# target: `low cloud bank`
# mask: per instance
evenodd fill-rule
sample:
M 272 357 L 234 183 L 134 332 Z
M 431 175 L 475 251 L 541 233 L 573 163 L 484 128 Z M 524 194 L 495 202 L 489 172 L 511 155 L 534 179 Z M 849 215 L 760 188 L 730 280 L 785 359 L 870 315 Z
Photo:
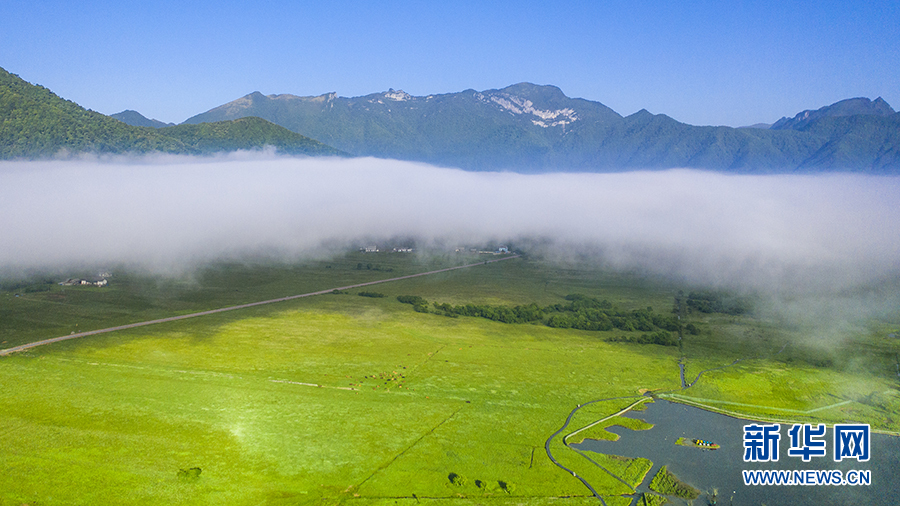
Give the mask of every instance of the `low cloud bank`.
M 896 276 L 900 269 L 900 178 L 838 174 L 815 176 L 735 176 L 688 170 L 602 174 L 553 174 L 477 173 L 381 159 L 297 159 L 257 153 L 240 153 L 212 158 L 160 157 L 0 163 L 0 267 L 11 272 L 66 265 L 111 265 L 123 263 L 163 271 L 220 258 L 234 258 L 261 253 L 292 258 L 323 254 L 325 245 L 349 246 L 367 238 L 410 236 L 425 244 L 467 245 L 530 238 L 543 245 L 541 253 L 561 258 L 590 255 L 618 268 L 641 268 L 694 283 L 781 290 L 836 291 Z

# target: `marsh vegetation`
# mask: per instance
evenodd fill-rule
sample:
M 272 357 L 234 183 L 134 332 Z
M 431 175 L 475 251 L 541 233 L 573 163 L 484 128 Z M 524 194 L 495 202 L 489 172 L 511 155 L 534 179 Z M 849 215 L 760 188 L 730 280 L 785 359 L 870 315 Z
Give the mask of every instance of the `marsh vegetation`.
M 549 462 L 543 445 L 575 406 L 596 398 L 625 398 L 589 405 L 577 412 L 571 426 L 580 428 L 627 406 L 648 389 L 750 416 L 808 417 L 823 421 L 855 419 L 885 431 L 900 431 L 894 362 L 898 341 L 879 338 L 882 327 L 896 328 L 900 321 L 873 322 L 871 331 L 847 335 L 840 348 L 793 344 L 794 330 L 755 314 L 690 312 L 678 321 L 695 324 L 699 334 L 684 333 L 682 347 L 637 344 L 612 338 L 647 333 L 638 329 L 594 330 L 438 314 L 445 307 L 559 307 L 561 316 L 578 306 L 608 302 L 607 313 L 671 322 L 676 294 L 694 289 L 661 279 L 593 267 L 520 259 L 378 285 L 379 298 L 325 295 L 53 344 L 0 359 L 0 442 L 6 470 L 0 478 L 0 504 L 256 504 L 425 502 L 450 497 L 464 504 L 477 498 L 500 504 L 597 504 L 582 483 Z M 364 255 L 352 255 L 301 264 L 218 264 L 180 278 L 155 278 L 119 270 L 109 288 L 69 287 L 20 294 L 0 291 L 3 347 L 85 328 L 101 328 L 137 320 L 295 294 L 467 263 L 456 255 L 377 257 L 378 264 L 394 272 L 356 269 Z M 608 504 L 627 504 L 648 463 L 602 457 L 626 482 L 620 481 L 565 447 L 559 438 L 551 442 L 553 455 L 600 491 Z M 823 367 L 814 363 L 821 354 L 841 353 L 857 349 L 858 362 L 848 358 Z M 677 367 L 681 360 L 690 375 L 709 369 L 693 387 L 682 391 Z M 186 482 L 174 470 L 202 468 L 202 478 Z M 415 306 L 421 298 L 428 312 L 413 311 L 397 297 Z

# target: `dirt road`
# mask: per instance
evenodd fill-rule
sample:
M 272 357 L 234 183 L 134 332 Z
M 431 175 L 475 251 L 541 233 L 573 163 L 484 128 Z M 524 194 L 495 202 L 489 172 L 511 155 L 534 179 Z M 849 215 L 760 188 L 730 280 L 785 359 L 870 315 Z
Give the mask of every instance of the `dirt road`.
M 300 298 L 330 293 L 336 290 L 342 290 L 351 289 L 383 283 L 424 276 L 466 268 L 517 258 L 520 255 L 511 255 L 500 258 L 469 264 L 392 278 L 327 289 L 308 293 L 216 309 L 159 319 L 134 323 L 102 329 L 77 333 L 59 337 L 47 339 L 0 350 L 0 356 L 4 356 L 36 347 L 61 341 L 122 330 L 191 318 L 268 304 L 287 301 Z

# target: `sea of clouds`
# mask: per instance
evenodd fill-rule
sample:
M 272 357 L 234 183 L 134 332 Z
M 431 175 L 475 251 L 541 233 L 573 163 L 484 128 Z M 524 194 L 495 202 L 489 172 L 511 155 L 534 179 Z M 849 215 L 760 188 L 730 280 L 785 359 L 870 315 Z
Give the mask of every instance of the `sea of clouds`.
M 0 162 L 0 268 L 7 273 L 70 265 L 131 265 L 161 272 L 177 272 L 209 261 L 263 255 L 292 259 L 315 256 L 390 237 L 414 237 L 418 245 L 529 244 L 545 258 L 593 257 L 614 268 L 641 269 L 694 283 L 722 286 L 835 292 L 896 277 L 900 268 L 900 178 L 836 174 L 812 175 L 729 175 L 688 169 L 597 174 L 581 173 L 525 174 L 470 172 L 399 161 L 368 158 L 343 159 L 282 157 L 270 152 L 247 152 L 211 157 L 168 156 L 93 158 L 59 161 Z

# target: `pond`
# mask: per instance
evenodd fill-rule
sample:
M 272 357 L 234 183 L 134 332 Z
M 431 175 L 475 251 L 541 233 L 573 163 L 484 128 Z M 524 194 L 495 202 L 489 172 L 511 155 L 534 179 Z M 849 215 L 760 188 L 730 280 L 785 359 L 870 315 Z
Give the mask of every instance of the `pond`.
M 667 401 L 658 400 L 647 404 L 647 411 L 627 413 L 630 418 L 641 418 L 655 425 L 648 431 L 632 431 L 619 426 L 609 429 L 620 436 L 619 442 L 588 440 L 573 446 L 578 449 L 628 457 L 644 457 L 653 461 L 654 467 L 638 489 L 647 493 L 649 482 L 663 464 L 679 478 L 704 492 L 695 504 L 706 504 L 706 494 L 718 489 L 718 505 L 837 505 L 860 504 L 886 506 L 900 504 L 900 438 L 879 434 L 871 434 L 870 458 L 869 462 L 859 462 L 855 459 L 833 462 L 832 431 L 829 427 L 825 437 L 827 454 L 823 457 L 814 457 L 807 464 L 799 457 L 788 456 L 790 441 L 788 434 L 791 424 L 781 423 L 779 462 L 744 462 L 744 426 L 750 422 Z M 777 470 L 840 470 L 844 473 L 851 470 L 867 470 L 871 472 L 871 486 L 774 486 L 744 486 L 742 470 Z M 681 437 L 705 439 L 719 444 L 721 449 L 709 450 L 675 445 L 676 440 Z M 676 499 L 675 505 L 685 501 Z

